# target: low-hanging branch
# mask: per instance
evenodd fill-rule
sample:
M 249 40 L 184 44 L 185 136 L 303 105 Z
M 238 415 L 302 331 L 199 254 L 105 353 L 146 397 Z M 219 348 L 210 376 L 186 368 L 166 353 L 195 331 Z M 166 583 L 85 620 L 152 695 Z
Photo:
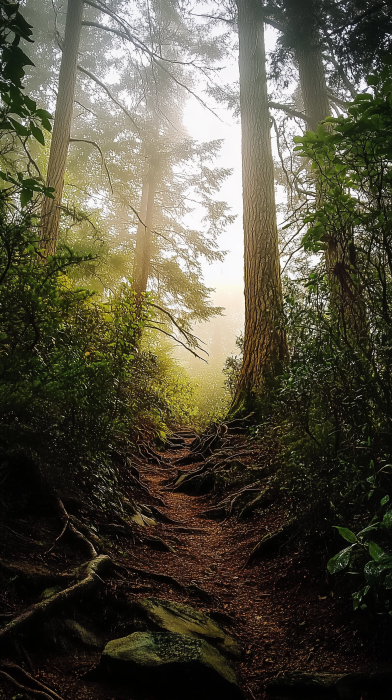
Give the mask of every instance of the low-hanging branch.
M 101 87 L 107 94 L 112 101 L 122 110 L 131 121 L 138 133 L 140 133 L 140 129 L 131 114 L 121 102 L 113 95 L 109 89 L 99 78 L 89 71 L 78 64 L 76 69 L 88 77 Z
M 348 108 L 350 103 L 349 103 L 342 99 L 337 96 L 330 91 L 328 89 L 327 94 L 329 99 L 345 109 L 347 109 Z
M 113 195 L 113 187 L 109 171 L 102 151 L 99 145 L 94 141 L 86 139 L 79 139 L 71 138 L 69 139 L 70 143 L 80 142 L 83 143 L 87 143 L 94 146 L 99 152 L 101 156 L 102 160 L 102 164 L 104 168 L 107 175 L 110 187 L 111 192 Z
M 297 111 L 288 105 L 283 104 L 274 102 L 269 102 L 268 104 L 269 108 L 281 110 L 291 117 L 298 118 L 307 122 L 311 121 L 305 113 Z
M 178 329 L 183 336 L 184 336 L 188 343 L 194 339 L 205 344 L 202 340 L 193 334 L 186 331 L 178 324 L 171 313 L 165 309 L 154 303 L 150 301 L 150 305 L 157 309 L 168 316 L 172 322 Z M 198 343 L 196 343 L 195 346 L 196 347 L 203 352 L 208 355 L 207 351 L 199 347 Z
M 150 329 L 157 330 L 161 332 L 172 339 L 173 340 L 181 345 L 192 354 L 197 358 L 203 361 L 208 364 L 207 360 L 199 355 L 187 345 L 173 335 L 163 329 L 156 327 L 157 326 L 146 325 L 145 327 Z M 200 350 L 202 350 L 201 347 Z
M 337 60 L 333 53 L 333 49 L 331 41 L 327 39 L 331 52 L 331 54 L 325 54 L 325 58 L 331 62 L 342 80 L 343 83 L 347 89 L 350 93 L 354 100 L 358 93 L 353 83 L 349 79 L 343 69 L 341 64 Z

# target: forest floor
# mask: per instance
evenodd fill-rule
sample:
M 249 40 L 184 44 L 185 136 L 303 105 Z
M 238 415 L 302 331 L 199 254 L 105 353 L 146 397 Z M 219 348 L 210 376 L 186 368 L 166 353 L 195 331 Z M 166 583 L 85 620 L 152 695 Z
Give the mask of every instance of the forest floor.
M 284 513 L 272 507 L 244 522 L 232 517 L 222 522 L 207 519 L 200 514 L 211 505 L 211 496 L 191 496 L 165 489 L 166 484 L 178 473 L 174 461 L 189 451 L 164 453 L 166 463 L 158 466 L 147 462 L 140 466 L 140 478 L 148 487 L 152 499 L 163 499 L 165 513 L 176 522 L 159 524 L 148 529 L 148 533 L 170 543 L 175 551 L 157 551 L 148 544 L 119 535 L 112 540 L 110 556 L 122 565 L 118 575 L 105 578 L 106 587 L 95 602 L 86 604 L 86 614 L 102 622 L 105 597 L 118 602 L 152 596 L 188 604 L 219 619 L 232 635 L 238 639 L 243 651 L 242 659 L 235 666 L 245 698 L 259 700 L 266 697 L 265 688 L 269 680 L 283 670 L 299 670 L 311 672 L 342 672 L 391 670 L 390 645 L 385 644 L 384 634 L 371 628 L 368 618 L 352 612 L 348 590 L 326 574 L 327 553 L 321 549 L 312 551 L 298 540 L 294 540 L 277 555 L 257 561 L 244 569 L 250 552 L 263 535 L 277 529 L 284 519 Z M 30 637 L 7 656 L 57 692 L 66 700 L 140 700 L 125 686 L 86 680 L 85 673 L 98 665 L 100 651 L 75 649 L 74 653 L 34 643 Z M 39 520 L 35 514 L 0 525 L 0 561 L 22 563 L 28 561 L 33 566 L 49 565 L 59 572 L 83 561 L 82 555 L 75 558 L 74 549 L 64 537 L 50 554 L 42 554 L 43 545 L 48 547 L 59 533 L 59 523 L 53 515 Z M 36 594 L 20 597 L 1 578 L 0 624 L 20 613 L 38 599 Z M 172 582 L 156 581 L 147 572 L 166 574 L 185 585 L 193 583 L 199 587 L 194 594 L 175 586 Z M 4 678 L 0 678 L 0 699 L 25 698 Z M 116 624 L 109 619 L 106 640 L 130 633 L 116 630 Z M 39 643 L 40 630 L 34 632 Z M 189 470 L 195 469 L 195 464 L 189 464 Z

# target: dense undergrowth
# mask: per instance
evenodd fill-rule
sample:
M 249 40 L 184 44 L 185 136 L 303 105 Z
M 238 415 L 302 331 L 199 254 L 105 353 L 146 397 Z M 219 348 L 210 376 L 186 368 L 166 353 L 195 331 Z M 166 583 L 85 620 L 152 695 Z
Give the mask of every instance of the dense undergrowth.
M 331 555 L 338 550 L 342 535 L 350 544 L 329 562 L 329 572 L 349 571 L 353 584 L 354 607 L 370 608 L 379 613 L 390 612 L 392 584 L 391 522 L 390 508 L 392 465 L 391 418 L 391 364 L 392 332 L 391 309 L 392 277 L 392 84 L 390 65 L 386 64 L 381 74 L 369 76 L 368 83 L 372 90 L 358 96 L 348 109 L 348 115 L 326 120 L 327 127 L 297 138 L 297 151 L 312 164 L 308 182 L 317 188 L 317 198 L 304 217 L 307 230 L 302 242 L 303 248 L 317 260 L 308 277 L 297 280 L 285 279 L 285 321 L 290 350 L 290 361 L 285 371 L 263 395 L 255 399 L 255 425 L 251 432 L 261 440 L 273 440 L 279 447 L 280 454 L 276 482 L 290 512 L 306 521 L 310 536 L 324 534 Z M 239 357 L 229 359 L 225 369 L 229 388 L 233 391 L 241 364 Z
M 138 442 L 141 433 L 148 439 L 164 441 L 172 426 L 187 422 L 197 413 L 192 402 L 193 389 L 185 374 L 171 358 L 170 349 L 158 341 L 148 328 L 154 314 L 151 294 L 145 294 L 137 300 L 130 280 L 119 283 L 117 287 L 100 295 L 80 283 L 84 268 L 95 261 L 91 253 L 81 254 L 60 243 L 55 256 L 46 256 L 40 242 L 40 209 L 42 196 L 54 196 L 31 167 L 31 159 L 21 157 L 20 141 L 45 143 L 44 132 L 51 129 L 50 115 L 25 94 L 22 83 L 25 65 L 32 64 L 19 46 L 20 39 L 30 40 L 31 30 L 16 6 L 5 3 L 2 7 L 0 89 L 3 106 L 0 114 L 2 170 L 0 176 L 3 184 L 0 194 L 0 458 L 4 479 L 17 452 L 29 454 L 49 477 L 57 491 L 72 483 L 73 475 L 82 473 L 85 486 L 110 495 L 115 481 L 110 455 L 117 450 L 123 453 Z

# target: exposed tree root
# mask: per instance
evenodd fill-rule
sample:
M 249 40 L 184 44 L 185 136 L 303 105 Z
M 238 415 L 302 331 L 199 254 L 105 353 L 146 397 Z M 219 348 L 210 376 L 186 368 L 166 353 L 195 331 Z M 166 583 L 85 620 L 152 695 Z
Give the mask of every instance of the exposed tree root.
M 247 560 L 243 568 L 247 568 L 255 559 L 274 554 L 291 539 L 294 531 L 298 526 L 297 520 L 291 520 L 273 533 L 269 533 L 263 537 L 259 543 L 254 547 Z
M 152 505 L 149 506 L 149 507 L 153 513 L 154 514 L 155 514 L 158 519 L 165 523 L 178 524 L 185 521 L 183 521 L 175 520 L 171 518 L 156 507 Z
M 189 594 L 197 594 L 200 598 L 215 602 L 220 602 L 218 598 L 199 586 L 196 581 L 191 581 L 189 585 L 181 583 L 178 579 L 166 574 L 161 574 L 148 570 L 130 566 L 127 566 L 114 562 L 115 568 L 129 572 L 133 572 L 142 577 L 151 579 L 160 582 L 166 583 L 180 590 Z
M 50 614 L 59 607 L 68 603 L 73 600 L 82 596 L 96 588 L 102 581 L 99 574 L 111 564 L 111 559 L 105 555 L 97 556 L 88 563 L 86 570 L 87 576 L 80 582 L 54 595 L 50 598 L 40 602 L 32 606 L 19 616 L 8 623 L 0 632 L 0 645 L 9 641 L 9 639 L 23 631 L 27 627 Z
M 193 463 L 204 461 L 205 457 L 204 456 L 201 452 L 195 452 L 197 453 L 190 454 L 181 458 L 177 459 L 172 462 L 173 466 L 186 466 L 190 464 L 195 464 Z
M 175 553 L 177 551 L 169 543 L 165 542 L 162 538 L 155 536 L 148 536 L 143 538 L 143 542 L 160 551 L 167 551 L 171 553 Z
M 17 688 L 17 689 L 22 691 L 25 695 L 25 697 L 31 698 L 31 696 L 44 699 L 42 700 L 53 700 L 53 697 L 49 695 L 43 691 L 29 688 L 23 685 L 16 680 L 10 675 L 6 672 L 0 669 L 0 675 Z
M 251 492 L 255 492 L 260 493 L 260 482 L 253 482 L 255 483 L 246 486 L 242 488 L 238 491 L 233 494 L 231 494 L 218 504 L 214 507 L 207 510 L 201 513 L 202 516 L 215 518 L 220 517 L 221 513 L 225 514 L 224 515 L 224 520 L 231 516 L 233 507 L 237 499 L 241 497 L 244 493 Z
M 40 585 L 42 588 L 46 586 L 65 583 L 72 580 L 73 576 L 66 574 L 55 574 L 41 567 L 35 567 L 30 565 L 25 568 L 17 565 L 8 563 L 0 560 L 0 571 L 4 572 L 6 575 L 14 577 L 16 576 L 30 584 L 36 585 Z M 7 617 L 10 615 L 6 614 L 2 615 Z
M 169 575 L 153 572 L 148 570 L 130 566 L 126 566 L 115 561 L 115 567 L 126 571 L 129 573 L 130 571 L 139 575 L 142 577 L 169 584 L 179 589 L 179 590 L 186 591 L 186 586 L 173 577 Z
M 58 508 L 61 516 L 64 522 L 64 524 L 68 524 L 68 530 L 72 535 L 82 546 L 87 553 L 90 559 L 93 559 L 97 557 L 97 553 L 92 543 L 78 530 L 74 526 L 71 521 L 71 516 L 69 516 L 61 500 L 59 498 L 58 503 Z
M 4 668 L 8 673 L 15 671 L 21 675 L 31 684 L 36 687 L 39 691 L 43 691 L 47 697 L 49 696 L 53 700 L 64 700 L 56 692 L 49 688 L 29 674 L 24 669 L 12 662 L 1 662 L 1 668 L 4 672 Z M 34 693 L 35 691 L 30 688 L 26 688 L 25 691 Z M 15 684 L 15 679 L 13 679 L 13 680 Z

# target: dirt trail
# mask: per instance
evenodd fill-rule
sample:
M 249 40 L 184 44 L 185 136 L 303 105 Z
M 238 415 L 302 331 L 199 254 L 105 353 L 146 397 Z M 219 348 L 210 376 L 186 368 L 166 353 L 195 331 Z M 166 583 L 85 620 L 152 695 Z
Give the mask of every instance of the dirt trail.
M 194 497 L 165 488 L 177 474 L 176 460 L 189 454 L 187 450 L 165 453 L 159 466 L 146 461 L 139 464 L 141 482 L 148 486 L 151 497 L 145 496 L 145 502 L 155 503 L 161 511 L 177 522 L 137 528 L 135 542 L 128 536 L 120 535 L 112 540 L 111 557 L 123 565 L 122 575 L 109 577 L 98 605 L 104 606 L 107 594 L 130 601 L 151 595 L 189 604 L 212 615 L 235 635 L 243 648 L 243 658 L 235 667 L 246 699 L 263 700 L 266 682 L 281 670 L 332 671 L 383 670 L 390 667 L 389 648 L 369 632 L 369 621 L 351 611 L 348 592 L 326 574 L 327 553 L 322 548 L 309 554 L 306 546 L 297 540 L 291 541 L 278 555 L 255 562 L 250 568 L 243 568 L 251 551 L 264 534 L 275 531 L 285 519 L 285 514 L 273 505 L 242 523 L 233 517 L 223 522 L 203 518 L 202 512 L 213 504 L 211 496 Z M 46 655 L 30 652 L 30 662 L 38 679 L 52 684 L 65 700 L 137 700 L 127 688 L 119 688 L 85 680 L 84 673 L 99 663 L 100 651 L 65 655 L 56 652 Z M 36 541 L 36 556 L 30 544 L 28 554 L 45 563 L 49 558 L 58 562 L 59 570 L 69 569 L 74 552 L 62 542 L 46 557 L 41 554 L 42 542 Z M 45 523 L 40 519 L 34 527 L 41 529 L 48 548 L 60 524 L 54 519 Z M 156 580 L 145 571 L 171 576 L 187 588 Z M 159 538 L 173 547 L 174 551 L 158 551 L 148 538 Z M 15 689 L 0 682 L 0 699 L 8 700 L 15 695 Z M 26 535 L 33 531 L 32 523 L 21 520 Z M 114 628 L 108 631 L 112 638 L 123 635 Z M 5 608 L 8 612 L 14 601 L 5 597 Z M 190 464 L 191 472 L 200 465 Z
M 166 514 L 182 523 L 162 525 L 153 528 L 158 535 L 175 547 L 176 552 L 152 552 L 148 546 L 133 551 L 128 560 L 134 565 L 170 575 L 187 584 L 192 581 L 212 595 L 210 602 L 193 597 L 188 598 L 169 585 L 152 586 L 161 596 L 185 602 L 207 611 L 223 612 L 231 618 L 230 630 L 236 635 L 243 648 L 243 661 L 236 667 L 247 697 L 265 698 L 263 688 L 268 680 L 283 669 L 299 669 L 309 671 L 350 671 L 383 668 L 383 661 L 374 647 L 369 649 L 368 629 L 362 629 L 361 620 L 354 620 L 347 603 L 346 592 L 339 593 L 333 590 L 333 581 L 327 579 L 324 552 L 320 559 L 306 560 L 299 543 L 291 545 L 291 552 L 282 552 L 279 556 L 258 562 L 252 568 L 243 568 L 251 550 L 264 534 L 277 530 L 285 516 L 272 508 L 244 523 L 240 523 L 234 518 L 219 522 L 202 517 L 201 512 L 211 506 L 210 496 L 194 497 L 164 489 L 166 485 L 178 472 L 175 466 L 160 467 L 147 465 L 140 473 L 153 495 L 164 499 Z M 188 452 L 165 453 L 165 458 L 174 460 Z M 184 528 L 194 528 L 194 532 L 183 532 Z M 196 465 L 189 465 L 190 470 L 196 469 Z

